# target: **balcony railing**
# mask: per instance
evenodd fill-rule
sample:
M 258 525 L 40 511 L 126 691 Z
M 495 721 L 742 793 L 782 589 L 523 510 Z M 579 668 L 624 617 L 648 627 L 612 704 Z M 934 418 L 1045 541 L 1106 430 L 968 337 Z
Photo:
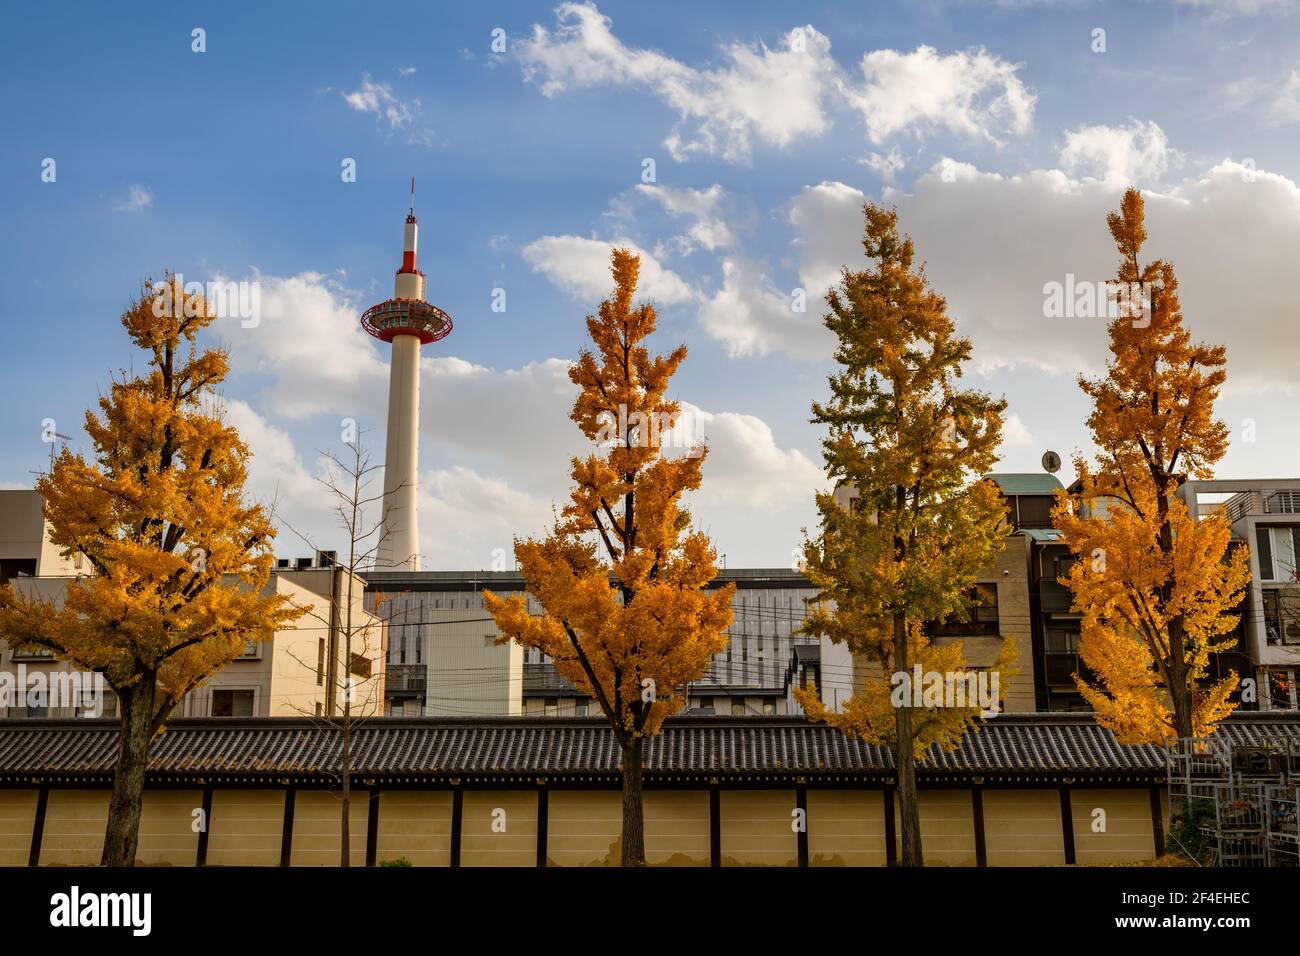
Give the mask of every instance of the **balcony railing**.
M 1261 490 L 1239 493 L 1224 501 L 1223 510 L 1230 524 L 1250 514 L 1280 514 L 1293 515 L 1300 514 L 1300 491 L 1290 490 L 1260 489 Z
M 1073 602 L 1073 595 L 1069 588 L 1061 584 L 1053 577 L 1040 578 L 1038 584 L 1039 588 L 1040 610 L 1044 613 L 1070 613 Z
M 1275 514 L 1300 514 L 1300 491 L 1283 490 L 1266 493 L 1264 504 L 1266 513 Z

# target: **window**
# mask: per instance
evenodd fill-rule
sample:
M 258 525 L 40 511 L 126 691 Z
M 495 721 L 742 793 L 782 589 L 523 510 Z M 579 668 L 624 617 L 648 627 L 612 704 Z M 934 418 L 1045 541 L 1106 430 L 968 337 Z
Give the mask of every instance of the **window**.
M 746 712 L 746 706 L 743 698 L 732 698 L 731 709 L 732 716 L 744 716 Z
M 260 657 L 260 643 L 255 639 L 249 639 L 246 644 L 240 658 L 251 658 L 255 659 Z
M 1300 527 L 1284 526 L 1256 527 L 1257 553 L 1260 569 L 1260 580 L 1292 582 L 1297 579 L 1297 556 L 1300 552 Z
M 819 689 L 821 685 L 820 670 L 820 663 L 809 662 L 802 667 L 801 688 L 805 690 L 809 690 L 809 684 L 815 684 Z
M 350 674 L 357 676 L 367 681 L 372 675 L 372 664 L 371 660 L 363 655 L 353 652 L 351 657 L 349 669 Z
M 993 583 L 980 583 L 975 585 L 966 592 L 967 610 L 968 620 L 962 620 L 961 615 L 955 614 L 941 622 L 930 622 L 925 625 L 926 635 L 933 636 L 999 635 L 1000 634 L 997 585 Z
M 773 716 L 777 715 L 777 703 L 773 700 L 766 700 L 763 704 L 763 714 L 767 716 Z
M 1077 652 L 1080 635 L 1079 631 L 1067 628 L 1048 628 L 1046 632 L 1046 650 L 1050 652 Z
M 1294 705 L 1292 698 L 1294 686 L 1290 671 L 1285 669 L 1268 671 L 1270 695 L 1270 709 L 1280 710 L 1291 709 Z
M 316 671 L 316 682 L 318 686 L 322 686 L 324 681 L 326 646 L 326 641 L 323 637 L 318 640 L 318 651 Z
M 558 698 L 546 698 L 544 701 L 544 715 L 548 717 L 553 717 L 558 716 Z
M 585 699 L 578 699 L 575 703 L 575 716 L 587 716 L 588 714 L 589 701 Z
M 254 715 L 254 691 L 250 689 L 214 689 L 212 696 L 212 717 L 249 717 Z
M 1054 498 L 1046 495 L 1021 495 L 1017 497 L 1018 525 L 1023 528 L 1052 528 L 1051 510 L 1054 505 Z

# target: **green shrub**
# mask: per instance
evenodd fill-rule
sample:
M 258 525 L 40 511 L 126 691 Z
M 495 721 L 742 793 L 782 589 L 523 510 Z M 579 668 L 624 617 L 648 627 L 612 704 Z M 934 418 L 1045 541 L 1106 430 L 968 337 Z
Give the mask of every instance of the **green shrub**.
M 1174 816 L 1171 821 L 1168 842 L 1168 850 L 1205 866 L 1212 862 L 1215 849 L 1212 839 L 1201 828 L 1203 823 L 1212 827 L 1215 821 L 1215 805 L 1213 800 L 1208 798 L 1195 798 L 1190 801 L 1185 811 Z

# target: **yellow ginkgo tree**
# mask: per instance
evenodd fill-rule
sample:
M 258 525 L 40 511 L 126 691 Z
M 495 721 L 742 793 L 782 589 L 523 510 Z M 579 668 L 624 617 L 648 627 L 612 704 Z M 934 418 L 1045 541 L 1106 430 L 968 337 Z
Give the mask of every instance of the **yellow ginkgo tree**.
M 570 416 L 597 452 L 572 462 L 573 490 L 549 537 L 515 541 L 515 554 L 528 590 L 543 612 L 533 616 L 523 595 L 503 599 L 485 591 L 485 604 L 506 639 L 540 650 L 551 658 L 558 674 L 592 697 L 610 725 L 621 752 L 623 787 L 621 865 L 645 866 L 642 790 L 643 740 L 658 733 L 665 718 L 683 707 L 687 684 L 704 676 L 714 655 L 726 648 L 734 585 L 705 590 L 716 574 L 716 555 L 706 535 L 690 527 L 689 514 L 680 507 L 683 493 L 699 488 L 706 449 L 700 444 L 673 456 L 663 452 L 680 413 L 679 404 L 666 398 L 669 381 L 687 354 L 683 345 L 666 355 L 651 356 L 644 342 L 655 331 L 656 315 L 651 304 L 633 305 L 640 259 L 623 248 L 612 251 L 613 294 L 586 323 L 595 350 L 584 350 L 569 375 L 580 391 Z
M 265 509 L 244 499 L 248 450 L 235 429 L 223 421 L 211 390 L 224 379 L 229 365 L 224 351 L 199 348 L 195 337 L 216 318 L 200 294 L 187 294 L 173 275 L 149 286 L 121 318 L 129 337 L 149 358 L 143 374 L 117 378 L 84 423 L 96 453 L 91 461 L 65 448 L 36 486 L 44 499 L 51 540 L 65 555 L 84 554 L 94 573 L 69 582 L 60 602 L 18 586 L 0 589 L 0 638 L 17 648 L 43 648 L 78 668 L 99 673 L 118 698 L 121 717 L 116 764 L 102 856 L 103 865 L 134 865 L 149 746 L 183 696 L 222 666 L 242 654 L 250 640 L 262 640 L 300 615 L 280 597 L 263 593 L 271 571 L 274 530 Z
M 810 716 L 892 750 L 897 770 L 902 865 L 923 864 L 915 765 L 930 744 L 953 748 L 983 709 L 964 700 L 928 699 L 913 677 L 918 671 L 967 687 L 974 674 L 966 665 L 961 642 L 931 642 L 923 625 L 970 613 L 969 593 L 980 570 L 994 561 L 1005 541 L 1005 505 L 994 483 L 980 478 L 995 463 L 1005 404 L 977 390 L 959 388 L 958 378 L 972 351 L 969 340 L 957 336 L 943 297 L 934 291 L 915 259 L 912 241 L 898 232 L 896 212 L 867 203 L 864 246 L 871 268 L 843 272 L 840 286 L 830 291 L 825 325 L 836 335 L 838 369 L 830 378 L 831 399 L 813 404 L 813 422 L 829 428 L 823 446 L 827 477 L 855 494 L 852 507 L 844 508 L 832 492 L 817 495 L 821 534 L 806 541 L 804 572 L 819 592 L 802 630 L 847 645 L 865 666 L 855 674 L 855 693 L 839 713 L 827 711 L 813 692 L 795 692 Z M 1015 643 L 1007 639 L 992 670 L 1007 678 L 1014 674 Z
M 1193 343 L 1184 325 L 1173 266 L 1164 260 L 1140 261 L 1146 234 L 1143 198 L 1136 189 L 1129 189 L 1107 223 L 1121 257 L 1115 281 L 1127 305 L 1109 325 L 1111 357 L 1104 377 L 1078 379 L 1093 408 L 1087 423 L 1098 451 L 1094 464 L 1078 456 L 1079 489 L 1073 499 L 1060 492 L 1053 519 L 1076 558 L 1065 581 L 1073 591 L 1074 609 L 1081 614 L 1080 656 L 1095 678 L 1075 677 L 1078 688 L 1101 722 L 1128 744 L 1207 735 L 1235 706 L 1229 698 L 1239 681 L 1234 673 L 1212 684 L 1207 679 L 1211 654 L 1232 648 L 1238 606 L 1249 579 L 1247 548 L 1230 548 L 1230 528 L 1223 514 L 1193 516 L 1176 491 L 1187 478 L 1207 479 L 1228 448 L 1228 428 L 1214 416 L 1214 404 L 1227 375 L 1225 347 Z

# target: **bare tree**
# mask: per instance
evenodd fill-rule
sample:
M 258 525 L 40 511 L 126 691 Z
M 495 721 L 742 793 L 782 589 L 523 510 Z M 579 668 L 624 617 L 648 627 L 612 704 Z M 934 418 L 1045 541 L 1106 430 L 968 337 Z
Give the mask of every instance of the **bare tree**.
M 340 776 L 342 793 L 340 866 L 350 866 L 350 822 L 352 759 L 352 733 L 368 718 L 382 712 L 383 697 L 378 691 L 364 696 L 359 709 L 356 705 L 359 690 L 379 678 L 374 670 L 359 667 L 360 659 L 369 660 L 370 652 L 383 651 L 382 634 L 385 621 L 378 607 L 355 618 L 356 588 L 361 571 L 372 565 L 386 526 L 383 519 L 368 524 L 365 513 L 377 502 L 383 502 L 384 493 L 370 494 L 373 475 L 383 467 L 372 463 L 358 434 L 345 453 L 322 452 L 325 471 L 318 479 L 335 502 L 334 511 L 347 542 L 347 560 L 334 562 L 344 579 L 341 593 L 336 593 L 332 604 L 342 603 L 341 610 L 331 607 L 322 615 L 314 604 L 301 609 L 332 631 L 336 628 L 340 638 L 343 666 L 341 675 L 332 667 L 326 669 L 326 678 L 342 702 L 341 713 L 335 714 L 332 704 L 319 715 L 300 707 L 304 714 L 341 733 Z M 282 519 L 278 520 L 311 548 L 319 551 L 311 537 Z M 318 664 L 290 656 L 315 670 Z M 331 659 L 337 657 L 337 647 L 329 647 Z

